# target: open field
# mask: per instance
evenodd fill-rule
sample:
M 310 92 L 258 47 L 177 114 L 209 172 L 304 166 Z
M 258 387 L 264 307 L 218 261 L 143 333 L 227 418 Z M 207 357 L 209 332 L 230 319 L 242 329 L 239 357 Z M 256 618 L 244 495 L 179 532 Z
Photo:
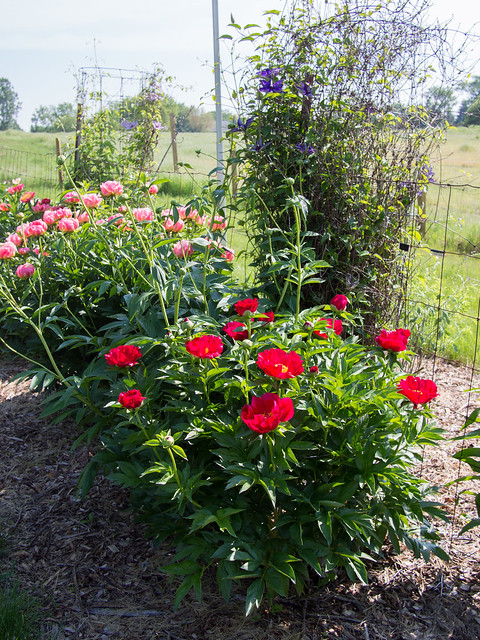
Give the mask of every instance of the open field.
M 417 252 L 412 265 L 413 277 L 409 284 L 408 298 L 414 302 L 409 305 L 409 320 L 415 323 L 415 331 L 422 334 L 421 346 L 440 355 L 472 365 L 478 366 L 477 344 L 479 325 L 480 241 L 480 126 L 455 128 L 448 131 L 446 142 L 431 157 L 431 163 L 435 173 L 435 184 L 429 185 L 426 200 L 426 216 L 425 231 L 421 243 L 425 248 Z

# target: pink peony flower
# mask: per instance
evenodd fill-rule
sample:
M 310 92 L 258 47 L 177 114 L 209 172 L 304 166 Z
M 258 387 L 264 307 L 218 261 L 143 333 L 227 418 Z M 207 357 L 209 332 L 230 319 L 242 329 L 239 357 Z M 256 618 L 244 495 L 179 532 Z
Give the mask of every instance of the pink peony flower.
M 11 208 L 9 204 L 2 202 L 0 204 L 0 211 L 6 212 L 10 211 Z
M 23 190 L 24 185 L 22 184 L 16 184 L 7 188 L 7 192 L 11 195 L 12 195 Z
M 100 185 L 100 189 L 103 196 L 107 197 L 112 196 L 118 196 L 122 194 L 124 190 L 124 188 L 122 184 L 116 181 L 107 181 Z
M 24 255 L 30 253 L 30 251 L 31 251 L 29 247 L 19 247 L 18 252 L 20 255 Z
M 59 230 L 66 233 L 72 232 L 79 228 L 79 221 L 75 218 L 63 218 L 59 220 L 58 227 Z
M 69 204 L 76 204 L 80 202 L 80 198 L 78 194 L 75 192 L 68 192 L 68 193 L 64 195 L 63 200 Z
M 194 250 L 189 240 L 183 239 L 177 243 L 173 247 L 173 253 L 179 258 L 185 258 L 191 255 L 194 251 Z
M 16 274 L 18 278 L 25 279 L 31 277 L 35 272 L 35 268 L 32 264 L 28 263 L 24 263 L 26 264 L 19 265 L 16 270 Z
M 48 227 L 47 223 L 44 221 L 39 219 L 33 221 L 29 223 L 28 228 L 28 233 L 25 235 L 31 236 L 35 236 L 35 237 L 43 235 L 47 231 Z
M 20 200 L 21 202 L 25 203 L 29 202 L 34 198 L 35 194 L 35 192 L 25 192 L 25 193 L 21 195 Z
M 146 207 L 147 208 L 139 208 L 133 209 L 133 213 L 134 217 L 138 222 L 149 221 L 153 221 L 154 219 L 154 214 L 152 210 L 150 208 Z
M 36 203 L 32 206 L 32 210 L 36 213 L 42 213 L 46 211 L 50 208 L 50 204 L 51 200 L 49 198 L 45 198 L 41 200 L 37 200 Z
M 13 257 L 17 252 L 17 248 L 15 244 L 7 241 L 6 243 L 0 244 L 0 259 L 9 259 Z
M 43 220 L 47 225 L 51 225 L 55 223 L 57 221 L 56 212 L 51 210 L 49 210 L 44 212 L 43 216 Z
M 14 233 L 7 236 L 6 241 L 12 243 L 17 246 L 17 247 L 21 245 L 23 241 L 23 239 L 18 233 Z
M 16 229 L 16 232 L 23 237 L 29 237 L 28 231 L 29 227 L 29 223 L 23 223 L 19 225 L 18 225 Z
M 151 195 L 155 195 L 157 194 L 159 189 L 157 185 L 152 184 L 149 188 L 149 192 Z
M 221 257 L 230 263 L 234 261 L 234 251 L 226 248 L 224 252 Z
M 180 219 L 175 223 L 173 219 L 169 218 L 167 218 L 164 222 L 164 227 L 166 231 L 176 233 L 180 232 L 183 228 L 184 227 L 184 223 L 182 219 Z
M 219 215 L 216 215 L 213 219 L 213 223 L 211 227 L 213 231 L 216 231 L 225 229 L 227 225 L 227 223 L 224 217 Z M 212 223 L 212 221 L 209 222 Z
M 107 222 L 109 222 L 113 221 L 113 223 L 117 226 L 119 226 L 123 224 L 124 223 L 124 219 L 119 213 L 112 215 L 108 218 Z
M 186 215 L 187 220 L 195 220 L 198 215 L 198 213 L 197 209 L 191 209 L 187 215 L 187 217 Z
M 78 219 L 79 224 L 83 224 L 89 222 L 90 220 L 89 213 L 86 211 L 83 212 L 77 216 L 77 221 Z
M 74 215 L 73 214 L 70 208 L 64 207 L 60 207 L 53 210 L 55 215 L 56 220 L 59 220 L 63 218 L 70 218 Z
M 194 220 L 195 224 L 199 225 L 200 226 L 207 226 L 208 221 L 207 220 L 207 216 L 205 215 L 203 216 L 197 215 L 195 219 Z
M 83 195 L 83 202 L 86 208 L 96 208 L 101 205 L 103 201 L 101 197 L 97 194 L 93 193 L 88 193 Z

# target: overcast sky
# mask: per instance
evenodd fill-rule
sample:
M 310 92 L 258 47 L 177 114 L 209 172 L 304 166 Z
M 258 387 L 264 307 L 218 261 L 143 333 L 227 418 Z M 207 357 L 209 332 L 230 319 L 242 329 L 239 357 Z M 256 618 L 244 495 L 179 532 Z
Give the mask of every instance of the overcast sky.
M 33 111 L 40 105 L 55 105 L 61 102 L 76 102 L 76 71 L 82 67 L 94 66 L 152 71 L 156 63 L 160 63 L 170 75 L 175 76 L 177 83 L 190 89 L 186 92 L 172 91 L 175 98 L 187 104 L 200 105 L 203 95 L 203 106 L 209 110 L 213 108 L 213 100 L 208 95 L 214 86 L 213 71 L 212 0 L 206 0 L 88 0 L 19 0 L 3 4 L 0 28 L 0 76 L 10 80 L 22 104 L 18 120 L 22 129 L 29 130 Z M 225 33 L 232 13 L 236 22 L 243 25 L 253 22 L 264 24 L 263 11 L 283 8 L 285 0 L 218 0 L 220 33 Z M 480 34 L 480 10 L 480 2 L 473 0 L 431 0 L 431 15 L 442 22 L 451 18 L 451 26 Z M 480 48 L 471 55 L 480 60 Z M 223 45 L 222 54 L 226 57 L 227 49 Z

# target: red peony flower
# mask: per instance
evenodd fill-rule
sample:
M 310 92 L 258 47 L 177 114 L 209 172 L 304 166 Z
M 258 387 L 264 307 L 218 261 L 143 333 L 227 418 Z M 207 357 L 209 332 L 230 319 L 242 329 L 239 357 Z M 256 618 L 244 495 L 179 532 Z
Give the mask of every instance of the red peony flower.
M 310 368 L 309 370 L 312 375 L 315 375 L 319 373 L 319 371 L 318 366 L 315 365 L 311 367 Z
M 237 321 L 232 321 L 223 326 L 223 331 L 229 336 L 235 340 L 242 341 L 248 338 L 248 330 L 245 324 Z
M 217 357 L 222 353 L 223 349 L 222 339 L 220 337 L 212 335 L 204 335 L 193 338 L 185 343 L 186 348 L 189 353 L 196 357 L 204 359 L 212 359 Z
M 399 381 L 398 386 L 399 392 L 407 397 L 413 403 L 416 408 L 418 404 L 425 404 L 429 402 L 434 398 L 438 396 L 436 384 L 432 380 L 411 376 L 408 377 Z
M 391 332 L 384 329 L 381 330 L 380 336 L 375 338 L 375 342 L 384 349 L 394 352 L 406 351 L 408 339 L 411 334 L 409 330 L 400 328 Z
M 343 327 L 341 320 L 337 319 L 331 319 L 321 318 L 316 321 L 326 321 L 327 325 L 327 328 L 334 330 L 335 334 L 339 335 L 342 333 Z M 324 332 L 318 331 L 314 331 L 313 334 L 319 338 L 324 339 L 328 339 L 328 334 Z
M 241 412 L 241 418 L 250 429 L 260 434 L 265 434 L 277 428 L 280 422 L 285 422 L 291 419 L 294 414 L 293 403 L 291 398 L 280 398 L 276 393 L 266 393 L 259 397 L 253 397 L 251 403 L 244 406 Z
M 294 351 L 290 352 L 286 352 L 281 349 L 274 348 L 259 353 L 257 359 L 257 365 L 263 372 L 270 376 L 281 379 L 293 378 L 303 373 L 303 365 L 301 357 Z
M 246 311 L 250 311 L 253 313 L 255 313 L 258 307 L 258 302 L 259 302 L 257 298 L 246 298 L 248 299 L 241 300 L 235 303 L 234 307 L 238 315 L 243 316 Z
M 128 409 L 135 409 L 141 406 L 141 405 L 145 399 L 137 389 L 133 389 L 128 391 L 120 393 L 119 396 L 119 403 L 124 407 Z
M 112 349 L 104 356 L 109 365 L 120 367 L 130 367 L 136 365 L 142 356 L 140 349 L 132 345 L 122 345 Z
M 344 311 L 346 308 L 349 302 L 348 298 L 344 295 L 340 294 L 338 294 L 334 296 L 330 302 L 330 305 L 335 307 L 340 311 Z
M 257 318 L 265 323 L 270 323 L 274 322 L 274 313 L 273 311 L 269 311 Z

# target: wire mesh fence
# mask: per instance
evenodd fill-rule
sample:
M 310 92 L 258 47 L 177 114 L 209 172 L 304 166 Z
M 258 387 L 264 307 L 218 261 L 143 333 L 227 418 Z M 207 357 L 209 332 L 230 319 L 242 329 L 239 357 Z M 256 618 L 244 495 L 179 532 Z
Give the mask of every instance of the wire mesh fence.
M 430 356 L 440 357 L 460 362 L 475 371 L 479 371 L 480 285 L 480 233 L 478 197 L 480 193 L 480 187 L 473 185 L 436 184 L 430 186 L 425 203 L 424 217 L 417 219 L 416 233 L 412 233 L 404 248 L 408 251 L 407 265 L 408 273 L 405 290 L 405 323 L 415 328 L 415 347 L 418 352 Z
M 56 155 L 54 152 L 45 154 L 0 147 L 0 181 L 9 181 L 19 178 L 28 185 L 28 189 L 37 192 L 47 195 L 58 190 L 59 184 L 59 177 L 56 166 Z

